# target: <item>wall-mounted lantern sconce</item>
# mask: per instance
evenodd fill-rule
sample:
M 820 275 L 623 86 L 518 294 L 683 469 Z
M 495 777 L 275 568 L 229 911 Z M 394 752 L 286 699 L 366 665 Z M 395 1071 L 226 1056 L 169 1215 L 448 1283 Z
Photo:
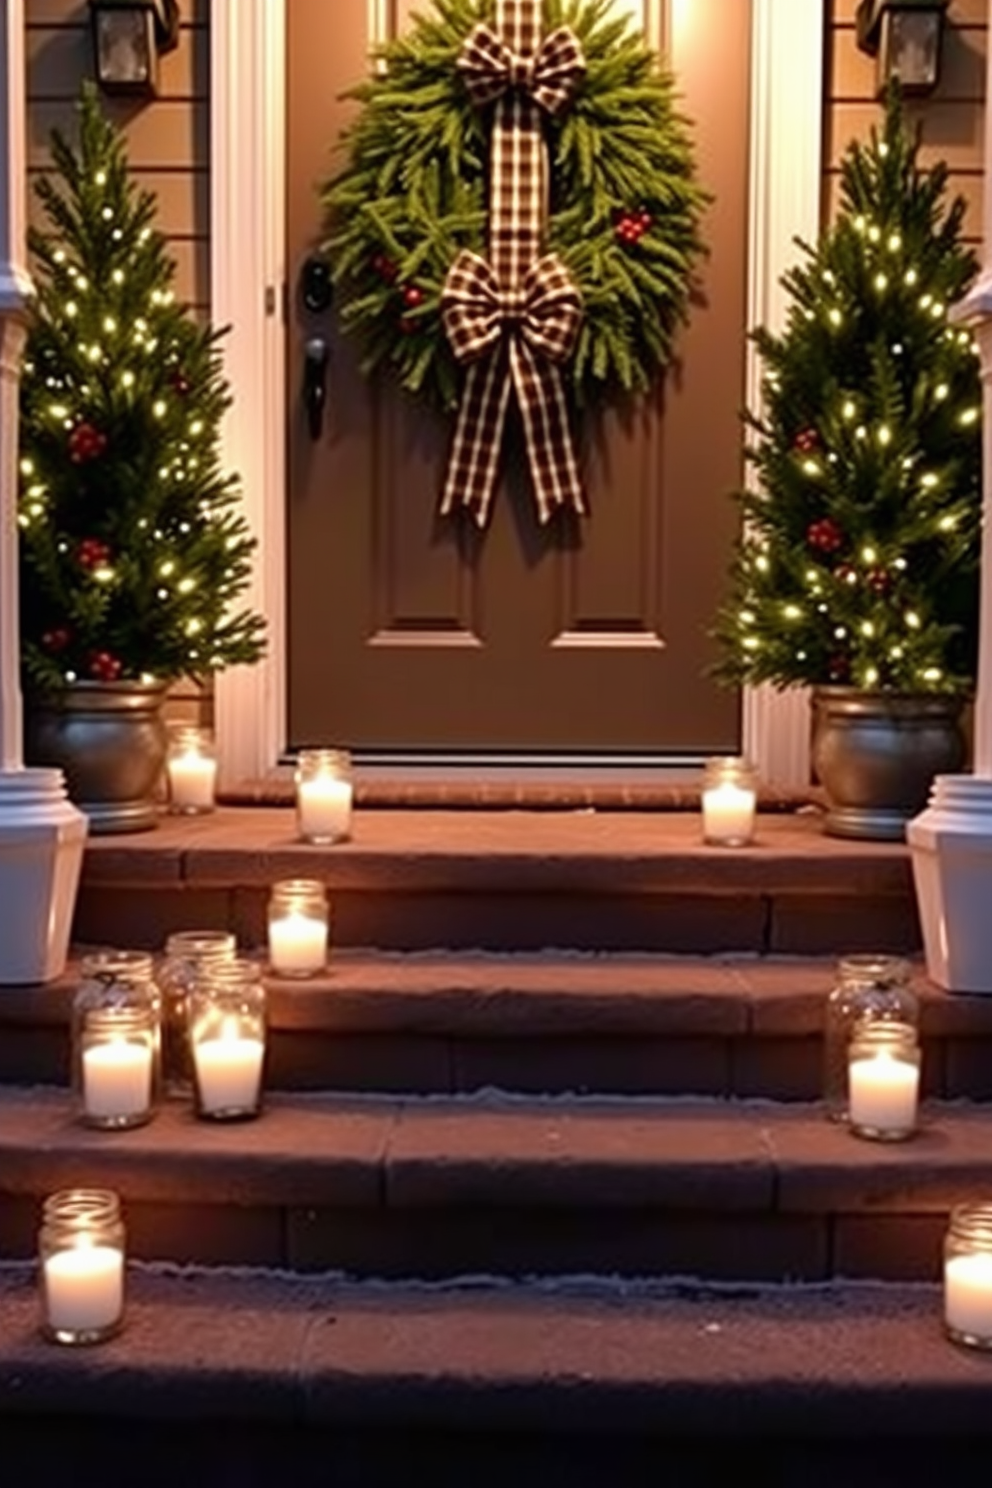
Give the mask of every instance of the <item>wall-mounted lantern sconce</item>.
M 96 75 L 99 86 L 108 93 L 154 96 L 158 93 L 159 55 L 177 46 L 179 34 L 179 10 L 177 0 L 103 0 L 89 0 Z
M 949 0 L 860 0 L 856 16 L 857 45 L 864 51 L 877 57 L 877 92 L 884 93 L 890 79 L 895 76 L 904 94 L 923 94 L 931 92 L 939 80 L 944 14 Z

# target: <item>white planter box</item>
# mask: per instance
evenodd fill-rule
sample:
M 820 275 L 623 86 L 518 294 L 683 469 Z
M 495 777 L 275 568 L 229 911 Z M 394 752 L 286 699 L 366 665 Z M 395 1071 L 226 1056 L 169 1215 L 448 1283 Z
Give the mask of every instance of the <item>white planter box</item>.
M 949 991 L 992 994 L 992 780 L 966 775 L 937 775 L 927 808 L 907 825 L 906 837 L 911 849 L 915 885 L 923 934 L 928 977 Z
M 42 983 L 56 978 L 64 971 L 87 830 L 86 817 L 66 800 L 62 771 L 47 769 L 30 769 L 0 773 L 0 985 Z

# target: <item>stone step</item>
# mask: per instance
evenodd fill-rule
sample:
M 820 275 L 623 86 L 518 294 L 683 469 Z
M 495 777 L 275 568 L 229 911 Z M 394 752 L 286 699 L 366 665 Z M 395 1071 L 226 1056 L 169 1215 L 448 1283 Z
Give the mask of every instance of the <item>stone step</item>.
M 992 1108 L 960 1104 L 927 1106 L 919 1135 L 901 1145 L 866 1142 L 828 1122 L 817 1107 L 759 1102 L 536 1100 L 501 1098 L 413 1100 L 273 1095 L 258 1121 L 223 1125 L 198 1122 L 184 1103 L 168 1103 L 145 1128 L 110 1135 L 75 1123 L 65 1091 L 0 1089 L 0 1256 L 14 1260 L 33 1254 L 40 1198 L 67 1185 L 108 1186 L 123 1196 L 134 1256 L 185 1263 L 258 1265 L 300 1272 L 339 1270 L 358 1277 L 441 1279 L 474 1275 L 680 1277 L 771 1282 L 844 1278 L 934 1279 L 949 1208 L 992 1189 Z
M 833 954 L 838 948 L 909 951 L 921 945 L 908 853 L 904 845 L 848 842 L 823 836 L 818 814 L 764 814 L 752 847 L 728 849 L 703 845 L 697 812 L 367 810 L 356 812 L 353 841 L 327 848 L 297 842 L 293 811 L 280 807 L 222 808 L 203 818 L 164 818 L 154 832 L 92 839 L 87 848 L 75 926 L 77 941 L 158 948 L 171 929 L 230 926 L 245 946 L 265 944 L 268 888 L 278 879 L 302 876 L 324 880 L 332 896 L 335 943 L 407 950 L 438 947 L 621 949 L 688 953 Z
M 693 1095 L 811 1101 L 821 1097 L 823 1008 L 836 971 L 834 958 L 685 957 L 632 953 L 430 951 L 413 953 L 366 951 L 347 947 L 335 950 L 328 974 L 302 982 L 268 977 L 269 1037 L 267 1083 L 271 1089 L 458 1095 L 492 1088 L 530 1094 Z M 925 1093 L 936 1098 L 992 1099 L 992 998 L 945 993 L 927 982 L 918 963 L 913 983 L 921 998 Z M 62 979 L 45 987 L 5 988 L 0 996 L 0 1083 L 69 1083 L 69 1021 L 79 968 L 73 964 Z
M 335 1279 L 295 1280 L 271 1275 L 131 1269 L 126 1325 L 116 1340 L 74 1353 L 39 1339 L 34 1277 L 26 1266 L 0 1272 L 0 1428 L 8 1461 L 23 1464 L 33 1484 L 71 1481 L 83 1462 L 98 1463 L 101 1488 L 175 1482 L 319 1485 L 332 1481 L 348 1488 L 408 1488 L 413 1483 L 499 1485 L 639 1488 L 663 1480 L 692 1486 L 724 1481 L 731 1451 L 737 1479 L 789 1488 L 873 1488 L 880 1483 L 925 1488 L 938 1470 L 946 1481 L 966 1483 L 988 1458 L 989 1359 L 951 1345 L 942 1335 L 939 1288 L 858 1286 L 720 1291 L 703 1287 L 535 1286 L 448 1288 L 354 1286 Z

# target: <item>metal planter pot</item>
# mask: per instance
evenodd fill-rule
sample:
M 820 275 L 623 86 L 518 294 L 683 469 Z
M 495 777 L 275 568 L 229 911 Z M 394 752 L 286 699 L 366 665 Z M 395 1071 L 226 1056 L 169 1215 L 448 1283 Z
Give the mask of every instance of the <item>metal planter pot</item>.
M 94 682 L 71 683 L 61 693 L 28 698 L 25 725 L 25 756 L 30 765 L 58 766 L 64 771 L 71 800 L 86 814 L 92 834 L 126 833 L 149 829 L 157 824 L 157 792 L 166 757 L 168 739 L 162 712 L 167 687 L 162 683 Z
M 924 808 L 934 776 L 959 772 L 965 760 L 966 746 L 961 719 L 965 699 L 954 695 L 874 692 L 847 687 L 815 687 L 812 696 L 813 720 L 812 758 L 814 770 L 827 795 L 826 833 L 836 836 L 872 840 L 903 841 L 907 822 Z

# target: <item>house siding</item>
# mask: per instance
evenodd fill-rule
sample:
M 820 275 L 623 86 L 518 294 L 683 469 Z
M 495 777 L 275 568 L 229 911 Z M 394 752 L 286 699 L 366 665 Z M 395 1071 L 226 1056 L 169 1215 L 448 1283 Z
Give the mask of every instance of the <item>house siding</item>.
M 976 245 L 980 242 L 982 218 L 985 71 L 987 34 L 987 0 L 951 0 L 947 15 L 940 82 L 935 92 L 925 99 L 907 101 L 908 116 L 921 124 L 921 165 L 943 160 L 950 168 L 949 191 L 966 199 L 965 235 Z M 855 138 L 865 138 L 880 116 L 880 105 L 875 95 L 875 59 L 858 50 L 854 22 L 859 0 L 829 0 L 824 113 L 824 214 L 828 221 L 837 208 L 839 164 L 848 143 Z

